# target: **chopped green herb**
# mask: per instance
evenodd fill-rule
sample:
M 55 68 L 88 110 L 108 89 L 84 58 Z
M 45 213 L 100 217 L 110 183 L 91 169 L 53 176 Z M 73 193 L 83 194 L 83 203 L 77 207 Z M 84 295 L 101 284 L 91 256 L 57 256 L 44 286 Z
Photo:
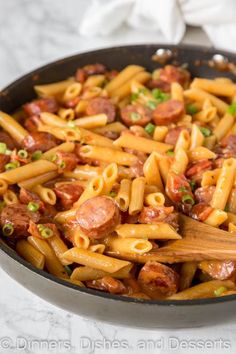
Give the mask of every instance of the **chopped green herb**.
M 31 159 L 32 157 L 32 161 L 35 161 L 40 159 L 42 155 L 42 151 L 40 150 L 38 150 L 33 153 Z
M 154 131 L 156 126 L 151 123 L 149 123 L 145 126 L 145 130 L 148 134 L 152 135 Z
M 223 292 L 227 291 L 227 288 L 223 286 L 220 287 L 216 290 L 214 291 L 214 295 L 217 297 L 221 295 L 222 295 Z
M 189 204 L 194 205 L 195 202 L 191 195 L 187 194 L 182 197 L 182 202 L 185 203 Z
M 194 180 L 191 180 L 189 183 L 191 187 L 192 190 L 195 189 L 196 183 Z
M 34 202 L 29 202 L 27 206 L 28 210 L 32 211 L 33 212 L 37 212 L 39 208 L 39 204 Z
M 157 102 L 150 100 L 149 100 L 146 105 L 146 106 L 152 110 L 154 110 L 157 106 Z
M 20 149 L 22 150 L 19 150 L 17 154 L 19 157 L 24 159 L 28 157 L 28 152 L 26 150 Z
M 148 94 L 148 89 L 144 88 L 140 88 L 138 91 L 138 94 L 144 94 L 144 96 L 147 92 Z
M 9 149 L 6 149 L 5 154 L 7 155 L 11 155 L 12 153 L 13 152 Z
M 210 129 L 205 127 L 200 127 L 200 130 L 204 136 L 204 137 L 208 137 L 211 136 L 212 133 Z
M 57 155 L 55 154 L 51 156 L 50 160 L 53 162 L 55 162 L 57 159 Z
M 62 161 L 59 165 L 60 168 L 62 169 L 66 167 L 66 162 L 64 161 Z
M 178 191 L 181 192 L 186 192 L 187 190 L 185 186 L 182 186 L 178 188 Z
M 225 212 L 229 212 L 229 205 L 227 203 L 224 209 Z
M 230 105 L 229 106 L 227 110 L 227 112 L 233 115 L 236 115 L 236 102 L 234 102 Z
M 141 115 L 139 113 L 135 112 L 131 112 L 130 117 L 133 122 L 139 121 L 141 119 Z
M 0 145 L 0 152 L 1 154 L 5 154 L 7 149 L 7 148 L 6 144 L 1 142 Z
M 188 104 L 186 107 L 186 112 L 191 115 L 193 115 L 198 112 L 198 108 L 193 104 Z
M 166 150 L 166 154 L 171 157 L 173 157 L 175 155 L 173 150 L 171 149 L 167 151 Z
M 16 168 L 20 166 L 20 165 L 19 161 L 13 161 L 15 162 L 11 162 L 5 165 L 5 170 L 11 170 Z
M 113 198 L 117 196 L 115 195 L 117 195 L 115 191 L 110 191 L 109 194 L 109 196 Z
M 138 93 L 132 93 L 130 98 L 131 102 L 133 102 L 137 100 L 139 96 Z
M 160 89 L 156 88 L 152 90 L 152 94 L 153 96 L 158 102 L 159 103 L 163 102 L 169 99 L 170 99 L 170 95 L 163 92 Z
M 53 232 L 52 229 L 51 229 L 47 227 L 42 224 L 38 224 L 37 227 L 40 233 L 43 238 L 48 238 L 53 236 Z
M 64 268 L 66 272 L 69 276 L 72 274 L 72 270 L 71 269 L 68 265 L 65 265 Z
M 5 236 L 9 236 L 13 234 L 14 230 L 14 228 L 12 224 L 8 223 L 7 223 L 2 227 L 2 231 L 4 235 Z

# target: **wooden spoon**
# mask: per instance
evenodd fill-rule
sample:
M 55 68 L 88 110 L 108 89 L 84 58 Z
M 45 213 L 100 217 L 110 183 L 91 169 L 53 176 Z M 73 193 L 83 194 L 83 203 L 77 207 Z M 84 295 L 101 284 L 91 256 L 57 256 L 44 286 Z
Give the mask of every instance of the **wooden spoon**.
M 154 249 L 147 253 L 142 255 L 137 255 L 128 253 L 116 254 L 109 252 L 109 254 L 120 258 L 142 263 L 144 263 L 150 260 L 168 263 L 209 260 L 232 260 L 236 261 L 236 235 L 194 220 L 184 215 L 180 215 L 180 236 L 181 234 L 183 239 L 171 241 L 165 246 L 155 249 Z

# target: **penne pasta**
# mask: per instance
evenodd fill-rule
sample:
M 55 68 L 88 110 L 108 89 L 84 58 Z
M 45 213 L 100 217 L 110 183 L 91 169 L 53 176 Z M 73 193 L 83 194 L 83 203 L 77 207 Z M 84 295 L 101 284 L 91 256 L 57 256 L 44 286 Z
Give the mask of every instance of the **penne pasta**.
M 163 240 L 174 239 L 180 239 L 181 237 L 169 224 L 161 223 L 157 223 L 155 224 L 124 224 L 120 225 L 116 228 L 116 232 L 118 236 L 123 237 L 131 237 L 138 238 Z

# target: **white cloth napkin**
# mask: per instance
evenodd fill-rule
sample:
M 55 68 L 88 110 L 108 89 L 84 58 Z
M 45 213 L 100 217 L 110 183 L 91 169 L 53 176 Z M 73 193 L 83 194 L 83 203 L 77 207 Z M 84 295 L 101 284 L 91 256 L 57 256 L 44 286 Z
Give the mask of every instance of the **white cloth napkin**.
M 187 25 L 201 26 L 207 34 L 214 46 L 231 51 L 236 51 L 236 0 L 92 0 L 90 5 L 85 13 L 79 28 L 80 34 L 87 36 L 104 35 L 108 35 L 118 29 L 125 24 L 135 29 L 162 33 L 165 40 L 170 43 L 176 44 L 180 42 L 184 35 Z

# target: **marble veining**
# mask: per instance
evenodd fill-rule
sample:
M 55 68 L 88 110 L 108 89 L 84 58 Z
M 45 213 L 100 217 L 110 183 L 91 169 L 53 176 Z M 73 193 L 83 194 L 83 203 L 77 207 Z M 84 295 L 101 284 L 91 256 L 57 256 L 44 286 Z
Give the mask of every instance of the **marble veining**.
M 181 340 L 200 339 L 218 340 L 221 338 L 230 342 L 231 348 L 223 349 L 205 350 L 204 353 L 232 353 L 236 347 L 236 341 L 235 337 L 236 323 L 229 323 L 208 328 L 176 330 L 160 330 L 152 331 L 114 326 L 85 319 L 69 313 L 50 304 L 39 298 L 8 277 L 4 272 L 0 269 L 0 353 L 7 354 L 23 353 L 32 354 L 69 354 L 112 353 L 116 354 L 145 353 L 156 354 L 160 353 L 171 354 L 190 353 L 188 349 L 172 349 L 164 346 L 170 337 L 177 337 Z M 101 37 L 83 38 L 78 35 L 78 24 L 85 8 L 91 0 L 72 0 L 68 1 L 58 0 L 0 0 L 0 89 L 23 74 L 50 61 L 85 50 L 122 44 L 152 42 L 165 42 L 160 34 L 140 32 L 131 30 L 125 27 L 120 31 L 107 37 Z M 201 31 L 192 28 L 188 30 L 183 42 L 210 45 L 209 41 Z M 142 348 L 138 345 L 140 340 L 153 341 L 160 344 L 158 348 Z M 109 348 L 109 341 L 117 341 L 121 345 L 119 349 Z M 41 347 L 36 346 L 39 340 Z

